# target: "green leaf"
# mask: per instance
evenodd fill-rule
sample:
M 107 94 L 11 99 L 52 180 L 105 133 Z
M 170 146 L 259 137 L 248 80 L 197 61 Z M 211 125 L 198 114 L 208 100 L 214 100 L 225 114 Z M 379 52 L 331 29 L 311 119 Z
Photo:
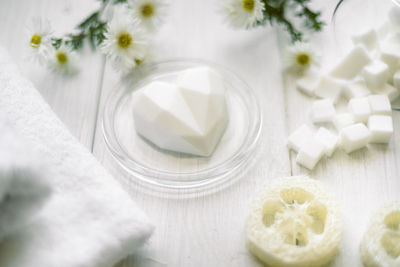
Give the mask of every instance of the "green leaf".
M 302 20 L 306 28 L 312 31 L 320 31 L 325 24 L 320 18 L 322 14 L 318 11 L 314 11 L 308 7 L 310 0 L 262 0 L 265 8 L 263 12 L 263 20 L 258 21 L 256 25 L 264 25 L 268 23 L 272 25 L 279 24 L 283 26 L 289 34 L 291 38 L 292 42 L 298 41 L 302 40 L 303 36 L 303 32 L 298 29 L 296 24 L 290 19 L 290 13 L 293 13 L 293 10 L 297 10 L 294 15 Z
M 82 22 L 79 24 L 78 24 L 77 28 L 84 30 L 91 26 L 91 24 L 97 21 L 99 16 L 99 11 L 97 11 L 93 13 Z
M 51 42 L 52 46 L 56 49 L 59 49 L 62 44 L 62 39 L 60 38 L 51 38 Z

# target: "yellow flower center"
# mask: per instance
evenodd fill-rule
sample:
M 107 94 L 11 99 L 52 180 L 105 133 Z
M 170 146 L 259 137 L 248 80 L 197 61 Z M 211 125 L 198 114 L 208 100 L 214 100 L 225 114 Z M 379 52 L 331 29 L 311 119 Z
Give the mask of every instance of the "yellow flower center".
M 255 1 L 253 0 L 243 0 L 242 5 L 245 10 L 250 12 L 253 11 L 255 5 Z
M 141 65 L 143 63 L 143 59 L 135 59 L 136 66 L 137 65 Z
M 68 58 L 67 56 L 66 53 L 59 51 L 57 52 L 56 53 L 56 57 L 59 64 L 64 65 L 66 62 L 67 64 Z
M 41 42 L 41 36 L 37 34 L 34 34 L 31 39 L 30 43 L 31 47 L 36 48 L 38 48 L 40 46 Z
M 310 62 L 310 57 L 309 55 L 304 53 L 299 53 L 301 54 L 298 54 L 296 59 L 298 64 L 304 66 L 309 64 Z
M 141 13 L 143 17 L 148 18 L 152 16 L 154 12 L 154 8 L 153 5 L 149 4 L 144 4 L 141 8 Z
M 130 34 L 128 33 L 120 33 L 118 37 L 118 44 L 120 48 L 126 49 L 130 47 L 132 43 L 132 38 Z

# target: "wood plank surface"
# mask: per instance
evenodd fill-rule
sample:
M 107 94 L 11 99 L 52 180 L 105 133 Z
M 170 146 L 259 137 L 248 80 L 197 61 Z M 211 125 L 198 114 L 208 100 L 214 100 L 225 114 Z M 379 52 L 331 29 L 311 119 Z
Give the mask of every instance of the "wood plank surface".
M 157 225 L 155 233 L 143 249 L 120 263 L 118 267 L 203 266 L 262 266 L 248 252 L 244 243 L 244 225 L 249 202 L 256 192 L 265 184 L 276 178 L 293 174 L 306 173 L 322 182 L 335 193 L 342 207 L 345 231 L 341 252 L 332 266 L 362 266 L 358 252 L 358 244 L 372 210 L 382 203 L 399 197 L 400 183 L 399 175 L 400 157 L 400 113 L 394 113 L 395 134 L 388 146 L 373 145 L 366 149 L 348 155 L 338 150 L 332 158 L 322 160 L 314 171 L 310 172 L 295 163 L 295 154 L 286 149 L 286 138 L 295 128 L 308 120 L 308 109 L 312 100 L 298 92 L 295 87 L 295 79 L 289 75 L 282 75 L 282 51 L 287 42 L 280 31 L 278 39 L 275 30 L 268 27 L 246 31 L 234 31 L 224 24 L 219 5 L 221 1 L 211 0 L 196 1 L 180 0 L 170 1 L 170 9 L 164 25 L 155 37 L 154 55 L 156 59 L 187 58 L 201 58 L 222 64 L 241 76 L 253 89 L 261 104 L 264 123 L 256 163 L 238 182 L 223 191 L 210 195 L 182 201 L 155 197 L 142 192 L 116 165 L 106 148 L 102 134 L 101 121 L 106 98 L 118 85 L 121 75 L 97 53 L 93 54 L 87 49 L 80 59 L 81 73 L 70 80 L 54 74 L 43 68 L 26 61 L 24 51 L 26 45 L 25 26 L 33 16 L 44 16 L 50 19 L 56 32 L 61 34 L 71 30 L 78 21 L 98 6 L 98 1 L 62 0 L 2 0 L 0 4 L 0 44 L 8 48 L 23 72 L 32 81 L 61 119 L 78 139 L 86 145 L 148 214 Z M 332 52 L 332 29 L 327 29 L 324 34 L 314 36 L 312 40 L 328 55 L 329 61 L 336 59 Z M 326 11 L 324 15 L 329 22 L 334 2 L 314 1 Z
M 339 148 L 331 158 L 324 158 L 318 164 L 313 171 L 309 171 L 295 163 L 296 152 L 290 151 L 291 167 L 293 175 L 302 174 L 307 174 L 311 177 L 321 181 L 335 194 L 341 206 L 343 214 L 343 225 L 344 229 L 342 247 L 338 256 L 332 266 L 347 266 L 358 267 L 362 266 L 359 253 L 359 244 L 373 211 L 382 204 L 392 200 L 399 199 L 400 182 L 399 175 L 400 157 L 399 153 L 400 143 L 399 137 L 400 123 L 400 115 L 398 111 L 393 113 L 394 130 L 395 134 L 388 145 L 370 144 L 367 148 L 347 154 Z M 339 10 L 336 27 L 330 23 L 324 32 L 310 38 L 311 42 L 319 53 L 321 57 L 321 72 L 326 73 L 347 52 L 352 45 L 349 32 L 351 28 L 357 29 L 356 25 L 351 25 L 351 21 L 357 21 L 363 18 L 359 13 L 352 18 L 349 14 L 353 14 L 350 9 L 358 6 L 350 1 Z M 305 123 L 311 126 L 310 113 L 310 104 L 315 100 L 298 91 L 295 84 L 296 80 L 295 75 L 284 74 L 284 80 L 286 96 L 287 121 L 289 133 L 293 132 L 296 128 Z M 364 23 L 374 25 L 380 25 L 386 18 L 382 16 L 391 5 L 391 1 L 382 1 L 380 5 L 374 5 L 375 1 L 366 1 L 368 6 L 363 9 L 364 15 L 376 21 L 369 21 Z M 335 1 L 328 3 L 319 1 L 317 4 L 324 12 L 325 21 L 331 21 L 332 10 L 334 9 Z M 342 97 L 336 107 L 339 112 L 344 112 L 348 102 Z M 322 125 L 335 132 L 333 125 Z M 280 35 L 281 43 L 285 43 L 285 39 Z M 346 18 L 349 23 L 342 21 Z M 318 125 L 313 125 L 316 130 Z
M 247 252 L 244 242 L 244 226 L 249 200 L 260 187 L 273 178 L 288 175 L 290 171 L 288 155 L 285 145 L 285 124 L 283 98 L 280 71 L 280 62 L 274 30 L 269 28 L 249 31 L 236 31 L 223 24 L 223 18 L 219 11 L 218 1 L 207 0 L 203 1 L 191 1 L 179 0 L 171 2 L 170 11 L 165 25 L 156 36 L 155 52 L 158 59 L 177 58 L 201 58 L 222 64 L 237 73 L 253 88 L 262 108 L 264 119 L 264 126 L 261 138 L 260 153 L 257 164 L 238 182 L 224 191 L 212 195 L 184 201 L 158 198 L 144 194 L 132 184 L 127 181 L 128 177 L 120 177 L 120 170 L 117 168 L 105 147 L 100 127 L 97 127 L 94 153 L 113 174 L 121 180 L 127 190 L 147 212 L 157 225 L 156 231 L 141 254 L 123 262 L 120 266 L 257 266 L 260 264 Z M 102 99 L 100 106 L 104 105 L 104 99 L 115 87 L 119 80 L 119 75 L 107 64 L 103 82 Z
M 8 49 L 24 75 L 31 80 L 55 112 L 71 131 L 86 147 L 91 148 L 92 144 L 98 108 L 100 85 L 102 78 L 104 61 L 99 53 L 92 53 L 88 48 L 80 55 L 78 64 L 80 69 L 79 75 L 69 78 L 52 72 L 46 67 L 28 60 L 29 37 L 26 29 L 31 23 L 33 17 L 47 18 L 51 23 L 54 34 L 61 36 L 73 30 L 76 24 L 99 6 L 98 1 L 60 0 L 53 1 L 43 0 L 32 1 L 26 0 L 0 1 L 0 23 L 3 27 L 0 31 L 0 44 Z

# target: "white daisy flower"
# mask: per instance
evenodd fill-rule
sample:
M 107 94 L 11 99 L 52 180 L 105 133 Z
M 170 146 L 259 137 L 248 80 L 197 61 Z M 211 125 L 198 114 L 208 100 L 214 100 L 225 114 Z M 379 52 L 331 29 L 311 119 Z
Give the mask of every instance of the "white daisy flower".
M 145 32 L 140 27 L 137 22 L 133 21 L 125 16 L 114 16 L 113 20 L 111 21 L 107 32 L 105 35 L 106 38 L 102 44 L 101 49 L 118 67 L 124 70 L 129 70 L 136 66 L 136 62 L 135 59 L 139 59 L 145 56 L 147 48 L 147 42 Z
M 265 8 L 263 3 L 259 0 L 228 0 L 224 10 L 231 25 L 237 28 L 250 28 L 254 26 L 257 21 L 261 21 L 263 18 L 263 12 Z
M 27 30 L 28 40 L 27 45 L 29 50 L 30 58 L 37 60 L 41 63 L 45 62 L 50 53 L 52 48 L 51 41 L 51 36 L 52 32 L 51 27 L 49 21 L 44 19 L 38 18 L 33 18 L 31 25 L 27 26 Z
M 309 69 L 313 65 L 318 65 L 318 57 L 315 51 L 309 43 L 301 42 L 296 42 L 291 46 L 287 48 L 286 53 L 286 64 L 287 68 L 295 72 L 303 72 Z
M 137 58 L 135 59 L 136 65 L 136 67 L 127 72 L 124 73 L 121 80 L 124 85 L 129 88 L 133 86 L 137 81 L 137 75 L 141 75 L 149 69 L 145 67 L 147 66 L 154 61 L 156 57 L 152 48 L 149 48 L 147 51 L 145 56 L 141 58 Z
M 57 49 L 53 49 L 49 59 L 49 66 L 53 71 L 64 74 L 68 75 L 72 75 L 76 73 L 78 71 L 77 66 L 77 54 L 71 50 L 72 49 L 64 45 L 62 45 Z
M 141 26 L 143 26 L 146 30 L 150 31 L 154 31 L 161 23 L 164 17 L 165 17 L 167 5 L 166 6 L 165 0 L 130 0 L 130 4 L 132 8 L 132 14 L 133 18 L 138 20 Z

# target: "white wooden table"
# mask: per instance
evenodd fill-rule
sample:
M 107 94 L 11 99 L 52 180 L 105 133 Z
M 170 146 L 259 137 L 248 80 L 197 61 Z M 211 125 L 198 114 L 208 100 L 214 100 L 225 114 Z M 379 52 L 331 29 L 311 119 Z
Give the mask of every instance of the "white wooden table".
M 180 57 L 203 58 L 225 65 L 242 76 L 254 90 L 261 104 L 264 122 L 258 163 L 238 182 L 224 191 L 208 196 L 182 201 L 157 198 L 145 194 L 127 182 L 120 174 L 104 144 L 100 124 L 105 99 L 119 79 L 119 74 L 97 53 L 93 53 L 88 49 L 81 55 L 81 73 L 72 79 L 63 78 L 25 60 L 25 50 L 27 38 L 24 34 L 24 28 L 32 16 L 44 16 L 50 19 L 57 34 L 70 31 L 79 21 L 100 4 L 96 1 L 68 0 L 1 0 L 0 5 L 0 43 L 8 48 L 23 72 L 35 85 L 69 129 L 115 176 L 157 225 L 156 231 L 146 246 L 140 251 L 117 266 L 254 266 L 262 266 L 247 252 L 244 242 L 244 225 L 248 204 L 253 195 L 266 183 L 277 177 L 306 173 L 327 185 L 336 195 L 342 207 L 344 223 L 344 237 L 341 251 L 332 266 L 362 266 L 358 252 L 359 242 L 372 210 L 382 203 L 400 197 L 400 113 L 394 115 L 395 134 L 388 146 L 374 146 L 348 155 L 338 150 L 330 160 L 323 159 L 312 173 L 294 163 L 294 153 L 289 153 L 285 145 L 288 134 L 308 119 L 306 111 L 311 100 L 299 93 L 293 86 L 293 79 L 281 75 L 282 62 L 276 30 L 269 27 L 248 31 L 234 31 L 222 23 L 223 19 L 218 12 L 220 1 L 172 0 L 169 15 L 164 26 L 156 36 L 155 45 L 156 56 L 160 59 Z M 326 12 L 331 12 L 335 1 L 322 1 L 317 1 Z

